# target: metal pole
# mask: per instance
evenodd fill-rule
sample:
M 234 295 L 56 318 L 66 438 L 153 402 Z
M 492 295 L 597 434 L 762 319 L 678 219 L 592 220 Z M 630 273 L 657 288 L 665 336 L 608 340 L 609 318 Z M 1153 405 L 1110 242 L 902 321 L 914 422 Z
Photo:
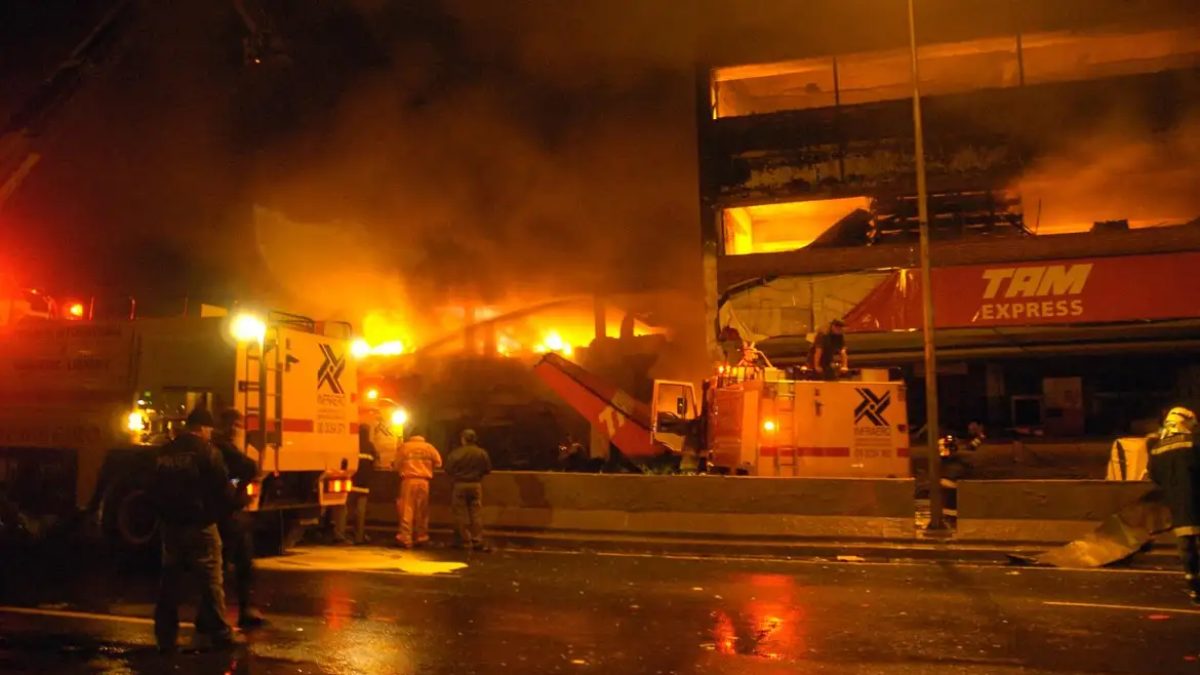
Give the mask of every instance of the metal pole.
M 940 530 L 944 528 L 943 515 L 943 496 L 940 482 L 941 468 L 938 447 L 939 430 L 936 356 L 934 342 L 934 311 L 932 297 L 929 233 L 929 221 L 919 80 L 918 55 L 916 42 L 914 0 L 907 0 L 909 35 L 913 92 L 913 114 L 915 145 L 915 161 L 919 227 L 919 249 L 923 314 L 923 340 L 925 363 L 926 407 L 926 425 L 930 506 L 931 511 L 929 529 Z

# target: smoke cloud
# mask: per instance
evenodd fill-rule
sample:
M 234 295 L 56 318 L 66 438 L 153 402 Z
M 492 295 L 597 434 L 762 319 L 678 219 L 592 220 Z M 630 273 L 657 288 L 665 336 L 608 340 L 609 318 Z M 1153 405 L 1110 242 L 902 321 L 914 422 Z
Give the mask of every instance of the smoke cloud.
M 1195 189 L 1200 158 L 1200 116 L 1193 115 L 1178 124 L 1157 132 L 1124 116 L 1088 133 L 1073 134 L 1054 152 L 1039 160 L 1013 187 L 1022 196 L 1026 224 L 1041 234 L 1087 231 L 1095 221 L 1127 219 L 1132 227 L 1180 224 L 1200 217 L 1200 194 Z

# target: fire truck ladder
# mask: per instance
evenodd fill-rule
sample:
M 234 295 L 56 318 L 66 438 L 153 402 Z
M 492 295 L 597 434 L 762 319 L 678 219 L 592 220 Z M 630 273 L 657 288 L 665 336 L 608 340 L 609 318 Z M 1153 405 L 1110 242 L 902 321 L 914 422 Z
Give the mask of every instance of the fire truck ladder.
M 247 425 L 247 443 L 259 448 L 258 461 L 261 470 L 267 447 L 274 444 L 277 468 L 279 449 L 282 445 L 283 419 L 282 397 L 283 381 L 283 369 L 280 363 L 279 329 L 271 325 L 267 330 L 262 343 L 250 343 L 246 349 L 245 370 L 243 376 L 245 421 Z M 257 428 L 250 432 L 251 419 L 257 420 Z
M 776 476 L 799 476 L 798 449 L 794 441 L 790 440 L 794 438 L 793 420 L 795 420 L 795 396 L 777 396 L 775 400 L 775 417 L 782 423 L 785 419 L 789 422 L 777 430 L 778 438 L 790 439 L 785 443 L 776 448 L 775 463 L 775 470 Z

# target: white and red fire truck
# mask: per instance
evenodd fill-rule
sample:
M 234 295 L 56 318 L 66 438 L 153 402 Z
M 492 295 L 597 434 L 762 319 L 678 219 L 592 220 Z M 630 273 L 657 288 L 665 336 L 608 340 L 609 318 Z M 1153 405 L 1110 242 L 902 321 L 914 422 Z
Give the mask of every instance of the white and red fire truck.
M 905 384 L 887 379 L 886 372 L 865 371 L 866 378 L 834 381 L 787 380 L 774 368 L 740 367 L 725 368 L 706 383 L 704 397 L 697 396 L 693 383 L 655 380 L 651 405 L 636 399 L 558 354 L 547 354 L 534 368 L 539 377 L 632 461 L 644 461 L 694 450 L 706 454 L 711 469 L 761 476 L 850 477 L 898 477 L 911 475 Z
M 355 365 L 349 357 L 350 331 L 346 324 L 322 324 L 302 317 L 274 312 L 261 318 L 248 314 L 222 317 L 223 311 L 209 311 L 213 316 L 101 321 L 28 318 L 16 324 L 0 325 L 0 488 L 7 503 L 31 514 L 94 513 L 105 531 L 128 546 L 145 546 L 153 537 L 155 525 L 145 497 L 153 448 L 181 428 L 184 417 L 199 405 L 215 412 L 231 407 L 243 412 L 247 434 L 241 449 L 259 465 L 259 476 L 247 489 L 253 500 L 249 509 L 279 523 L 274 532 L 286 532 L 291 524 L 317 517 L 320 507 L 344 503 L 357 465 L 358 404 Z

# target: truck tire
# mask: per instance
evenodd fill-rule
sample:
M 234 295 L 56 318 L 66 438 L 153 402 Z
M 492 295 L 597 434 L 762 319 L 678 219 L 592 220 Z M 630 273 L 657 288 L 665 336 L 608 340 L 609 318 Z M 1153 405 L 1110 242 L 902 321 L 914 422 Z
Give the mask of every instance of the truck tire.
M 105 534 L 116 547 L 125 552 L 132 553 L 139 553 L 151 551 L 159 528 L 145 488 L 130 482 L 123 482 L 109 490 L 103 502 L 101 518 Z
M 133 488 L 124 492 L 118 506 L 116 517 L 116 530 L 121 542 L 128 547 L 139 548 L 149 547 L 157 533 L 158 525 L 147 492 L 140 488 Z

